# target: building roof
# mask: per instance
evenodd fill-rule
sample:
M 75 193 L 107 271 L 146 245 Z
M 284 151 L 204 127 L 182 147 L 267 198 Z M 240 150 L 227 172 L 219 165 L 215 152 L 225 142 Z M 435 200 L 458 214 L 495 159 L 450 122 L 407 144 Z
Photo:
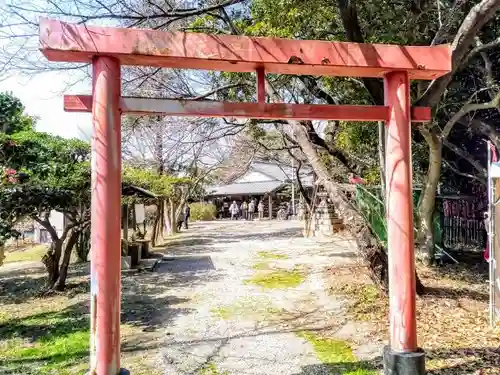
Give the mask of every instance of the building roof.
M 122 196 L 136 196 L 144 198 L 157 198 L 160 197 L 156 194 L 146 189 L 140 187 L 125 183 L 122 183 Z
M 280 181 L 261 181 L 259 182 L 255 182 L 237 183 L 207 188 L 207 196 L 222 196 L 245 195 L 259 195 L 274 192 L 286 184 Z
M 259 172 L 269 177 L 269 180 L 276 180 L 285 183 L 295 180 L 295 174 L 294 169 L 290 166 L 283 164 L 267 162 L 253 162 L 249 167 L 249 168 L 239 179 L 243 178 L 248 172 L 253 171 Z M 313 172 L 308 168 L 301 168 L 300 175 L 301 181 L 304 186 L 314 186 L 313 179 Z

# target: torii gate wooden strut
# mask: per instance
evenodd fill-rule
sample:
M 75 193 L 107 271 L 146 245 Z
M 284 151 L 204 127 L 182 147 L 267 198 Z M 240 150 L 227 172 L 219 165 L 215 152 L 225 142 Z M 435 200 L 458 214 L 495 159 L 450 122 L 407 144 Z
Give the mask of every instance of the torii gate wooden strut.
M 120 372 L 120 195 L 121 161 L 120 117 L 122 113 L 186 116 L 262 118 L 269 119 L 304 119 L 370 121 L 386 121 L 388 130 L 386 167 L 389 277 L 390 295 L 390 345 L 384 352 L 386 374 L 424 374 L 424 353 L 417 346 L 416 323 L 410 121 L 430 121 L 430 108 L 410 108 L 410 79 L 433 80 L 451 71 L 451 52 L 449 46 L 414 47 L 245 37 L 237 36 L 96 27 L 64 23 L 54 20 L 42 19 L 40 23 L 40 43 L 43 54 L 51 61 L 93 63 L 93 96 L 66 96 L 64 103 L 66 111 L 85 111 L 93 113 L 92 164 L 91 355 L 91 375 L 115 375 Z M 121 65 L 132 65 L 239 72 L 257 72 L 257 103 L 230 103 L 121 97 L 120 69 Z M 264 73 L 370 77 L 383 78 L 385 85 L 385 106 L 344 106 L 265 103 Z

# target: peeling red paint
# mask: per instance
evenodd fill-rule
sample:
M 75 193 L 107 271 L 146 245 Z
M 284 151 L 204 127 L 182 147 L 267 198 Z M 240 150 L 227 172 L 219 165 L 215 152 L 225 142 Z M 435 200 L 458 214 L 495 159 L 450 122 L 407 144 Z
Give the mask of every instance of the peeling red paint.
M 408 71 L 411 79 L 423 79 L 430 80 L 448 73 L 451 69 L 451 49 L 449 45 L 435 46 L 405 46 L 382 44 L 370 44 L 308 40 L 295 40 L 228 35 L 210 35 L 199 33 L 168 32 L 143 29 L 124 29 L 72 24 L 41 18 L 40 44 L 42 52 L 50 61 L 79 62 L 90 62 L 95 55 L 105 54 L 119 59 L 122 65 L 136 65 L 175 68 L 241 72 L 252 72 L 261 67 L 268 73 L 281 74 L 375 77 L 383 78 L 384 72 L 398 70 Z M 292 59 L 301 63 L 288 63 Z

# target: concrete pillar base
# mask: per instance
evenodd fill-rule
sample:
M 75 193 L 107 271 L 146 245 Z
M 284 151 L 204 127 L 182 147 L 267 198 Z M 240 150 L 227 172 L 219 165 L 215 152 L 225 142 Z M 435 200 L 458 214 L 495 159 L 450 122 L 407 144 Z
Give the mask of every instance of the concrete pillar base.
M 121 367 L 117 375 L 131 375 L 131 372 L 129 370 L 122 368 Z M 94 375 L 89 372 L 88 372 L 84 375 Z M 98 373 L 97 375 L 99 375 Z
M 383 355 L 384 375 L 425 375 L 425 352 L 419 348 L 417 352 L 401 353 L 395 352 L 388 346 L 384 347 Z

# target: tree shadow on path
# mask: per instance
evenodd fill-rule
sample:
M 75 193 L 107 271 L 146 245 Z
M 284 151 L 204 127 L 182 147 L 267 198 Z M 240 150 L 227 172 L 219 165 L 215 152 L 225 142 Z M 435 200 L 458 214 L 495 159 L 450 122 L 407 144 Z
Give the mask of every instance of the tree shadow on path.
M 300 373 L 295 373 L 292 375 L 335 375 L 349 374 L 369 375 L 376 374 L 378 369 L 379 370 L 383 369 L 381 366 L 375 363 L 377 361 L 355 361 L 353 362 L 341 362 L 335 363 L 317 364 L 307 365 L 302 367 Z
M 475 373 L 479 370 L 488 371 L 487 374 L 500 374 L 500 347 L 483 347 L 481 348 L 468 348 L 442 349 L 430 350 L 426 352 L 427 361 L 435 359 L 438 360 L 453 360 L 460 363 L 453 365 L 430 370 L 426 372 L 429 375 L 467 375 Z

